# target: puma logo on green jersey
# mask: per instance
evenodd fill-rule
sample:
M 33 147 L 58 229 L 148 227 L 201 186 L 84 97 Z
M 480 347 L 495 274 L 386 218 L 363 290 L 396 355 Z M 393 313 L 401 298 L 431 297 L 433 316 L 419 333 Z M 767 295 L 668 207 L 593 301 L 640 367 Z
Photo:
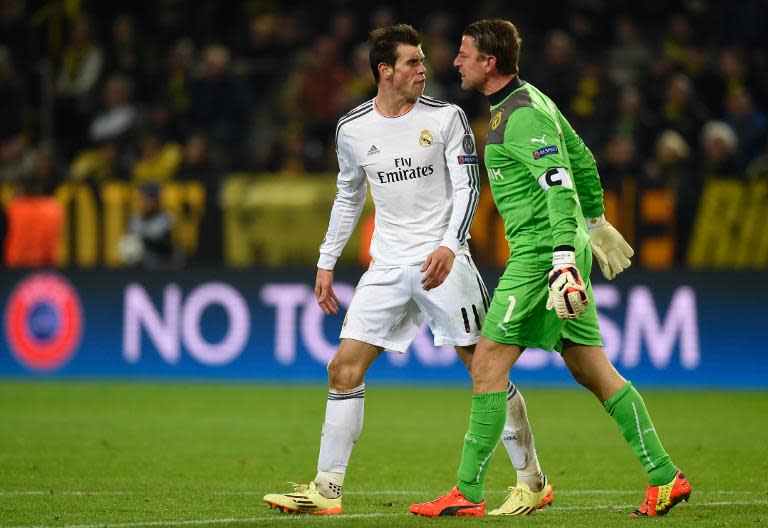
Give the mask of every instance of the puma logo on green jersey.
M 530 141 L 532 143 L 539 143 L 546 144 L 546 142 L 545 140 L 546 134 L 543 134 L 541 138 L 531 138 Z

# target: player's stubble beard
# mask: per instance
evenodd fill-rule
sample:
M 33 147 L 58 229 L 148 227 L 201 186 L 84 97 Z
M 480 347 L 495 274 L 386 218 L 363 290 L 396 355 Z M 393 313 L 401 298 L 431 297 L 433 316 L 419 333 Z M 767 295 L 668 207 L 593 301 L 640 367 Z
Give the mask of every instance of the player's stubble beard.
M 424 79 L 424 81 L 420 83 L 419 82 L 415 82 L 415 91 L 414 100 L 422 95 L 423 95 L 426 85 L 426 79 Z
M 460 71 L 460 85 L 462 90 L 467 92 L 477 90 L 479 91 L 479 87 L 470 81 L 469 75 L 465 74 L 462 77 Z
M 414 82 L 412 90 L 409 90 L 404 96 L 405 100 L 411 103 L 415 103 L 418 97 L 423 95 L 426 84 L 426 80 L 422 83 Z

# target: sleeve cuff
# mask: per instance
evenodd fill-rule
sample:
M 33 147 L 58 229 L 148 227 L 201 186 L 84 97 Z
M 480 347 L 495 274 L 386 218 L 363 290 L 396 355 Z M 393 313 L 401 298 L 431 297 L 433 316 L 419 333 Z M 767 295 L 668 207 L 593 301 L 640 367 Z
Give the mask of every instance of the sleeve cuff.
M 460 246 L 458 239 L 454 237 L 446 237 L 441 241 L 440 246 L 444 246 L 451 250 L 455 255 L 457 254 Z
M 601 215 L 594 217 L 585 217 L 586 225 L 590 233 L 595 229 L 607 223 L 608 223 L 603 213 Z
M 327 254 L 321 253 L 317 265 L 318 268 L 328 270 L 333 270 L 337 261 L 337 257 Z
M 553 263 L 553 268 L 559 268 L 571 265 L 575 265 L 575 251 L 554 251 L 552 263 Z

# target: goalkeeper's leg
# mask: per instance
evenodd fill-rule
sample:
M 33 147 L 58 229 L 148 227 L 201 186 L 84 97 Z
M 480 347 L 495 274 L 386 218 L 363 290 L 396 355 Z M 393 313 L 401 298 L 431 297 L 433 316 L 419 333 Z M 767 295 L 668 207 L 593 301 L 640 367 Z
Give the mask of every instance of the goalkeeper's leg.
M 534 493 L 541 492 L 546 485 L 547 489 L 544 493 L 549 495 L 545 505 L 551 504 L 551 486 L 547 483 L 538 461 L 533 435 L 528 418 L 525 402 L 522 394 L 510 379 L 507 386 L 507 403 L 505 423 L 502 435 L 502 440 L 511 462 L 517 473 L 517 485 L 524 484 Z M 456 352 L 470 371 L 471 363 L 475 346 L 465 347 L 456 346 Z
M 664 449 L 642 398 L 635 388 L 618 373 L 608 360 L 602 347 L 577 345 L 572 343 L 567 343 L 563 353 L 563 359 L 576 380 L 594 393 L 602 403 L 605 409 L 615 420 L 625 440 L 648 474 L 650 483 L 649 490 L 656 489 L 656 497 L 653 505 L 644 504 L 642 508 L 645 515 L 663 514 L 680 501 L 687 500 L 690 495 L 690 485 L 685 477 L 671 461 L 669 456 Z

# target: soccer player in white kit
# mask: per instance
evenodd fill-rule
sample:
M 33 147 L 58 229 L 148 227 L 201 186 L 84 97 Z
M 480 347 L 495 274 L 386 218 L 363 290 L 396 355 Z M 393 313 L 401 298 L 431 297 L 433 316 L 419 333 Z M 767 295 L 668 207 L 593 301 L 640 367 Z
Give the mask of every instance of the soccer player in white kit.
M 372 261 L 358 285 L 341 330 L 341 344 L 328 366 L 329 391 L 316 476 L 308 485 L 300 484 L 290 493 L 265 495 L 265 503 L 282 511 L 319 514 L 340 514 L 343 482 L 352 448 L 362 429 L 365 387 L 363 380 L 368 368 L 384 349 L 405 353 L 425 319 L 433 332 L 436 346 L 452 345 L 468 369 L 490 299 L 470 255 L 466 241 L 478 202 L 480 173 L 473 135 L 464 112 L 458 106 L 423 96 L 426 70 L 418 32 L 406 23 L 372 31 L 370 64 L 379 89 L 375 98 L 353 109 L 340 119 L 335 133 L 339 168 L 338 189 L 331 213 L 328 230 L 320 249 L 315 290 L 320 307 L 327 314 L 338 313 L 340 302 L 333 290 L 333 269 L 359 218 L 369 186 L 375 205 L 375 229 L 370 249 Z M 508 392 L 508 409 L 503 441 L 518 475 L 518 484 L 509 490 L 520 497 L 521 511 L 528 512 L 551 503 L 552 491 L 540 469 L 522 395 L 510 381 Z M 531 494 L 532 484 L 543 491 Z

